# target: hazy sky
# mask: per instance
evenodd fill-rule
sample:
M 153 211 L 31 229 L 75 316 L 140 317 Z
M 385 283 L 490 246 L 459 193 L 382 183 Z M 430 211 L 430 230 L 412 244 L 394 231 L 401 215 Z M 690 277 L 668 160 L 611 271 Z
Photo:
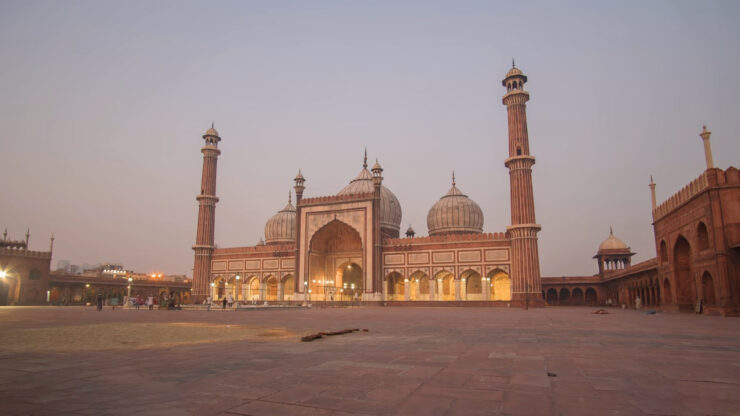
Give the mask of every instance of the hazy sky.
M 428 209 L 449 189 L 451 171 L 455 169 L 458 187 L 483 208 L 486 232 L 504 231 L 510 220 L 506 109 L 500 102 L 505 91 L 500 83 L 513 58 L 527 75 L 529 138 L 536 164 L 533 171 L 537 221 L 541 223 L 540 258 L 543 275 L 592 274 L 597 270 L 592 256 L 613 225 L 615 234 L 631 246 L 639 262 L 655 255 L 648 183 L 652 173 L 661 202 L 702 172 L 705 162 L 699 133 L 704 122 L 710 127 L 716 166 L 739 166 L 740 1 L 534 2 L 266 1 L 258 2 L 0 1 L 0 184 L 0 225 L 18 239 L 31 227 L 31 249 L 48 249 L 48 235 L 56 233 L 53 265 L 62 258 L 76 263 L 114 261 L 141 272 L 191 273 L 202 160 L 202 135 L 213 119 L 223 139 L 218 168 L 216 242 L 221 247 L 252 245 L 262 236 L 266 220 L 284 205 L 298 167 L 307 179 L 305 197 L 335 194 L 361 170 L 363 148 L 384 166 L 385 185 L 397 195 L 403 207 L 402 231 L 410 224 L 424 236 Z

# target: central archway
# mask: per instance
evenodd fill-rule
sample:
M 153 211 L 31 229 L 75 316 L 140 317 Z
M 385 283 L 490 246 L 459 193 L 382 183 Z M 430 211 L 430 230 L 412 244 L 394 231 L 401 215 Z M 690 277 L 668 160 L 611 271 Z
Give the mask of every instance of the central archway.
M 309 263 L 308 286 L 310 297 L 314 300 L 330 300 L 340 296 L 345 298 L 361 300 L 365 289 L 362 263 L 362 240 L 358 231 L 345 223 L 336 219 L 321 227 L 312 237 L 309 246 Z

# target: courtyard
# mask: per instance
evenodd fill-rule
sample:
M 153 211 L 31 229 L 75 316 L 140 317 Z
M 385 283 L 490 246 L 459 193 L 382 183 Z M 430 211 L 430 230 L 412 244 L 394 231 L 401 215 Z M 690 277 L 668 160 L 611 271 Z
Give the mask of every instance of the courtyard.
M 652 315 L 611 307 L 605 315 L 593 314 L 595 307 L 559 307 L 529 310 L 494 308 L 401 307 L 393 308 L 371 307 L 235 311 L 163 311 L 107 309 L 97 313 L 94 307 L 0 307 L 0 414 L 85 414 L 296 415 L 479 415 L 498 414 L 525 415 L 668 415 L 740 414 L 740 319 L 663 313 Z M 317 332 L 357 328 L 361 331 L 301 343 L 300 337 Z

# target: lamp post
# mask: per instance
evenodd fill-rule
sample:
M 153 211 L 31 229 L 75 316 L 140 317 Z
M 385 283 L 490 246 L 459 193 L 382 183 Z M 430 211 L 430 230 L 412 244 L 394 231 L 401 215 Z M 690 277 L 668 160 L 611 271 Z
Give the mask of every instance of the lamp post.
M 127 297 L 129 300 L 130 302 L 131 294 L 131 288 L 133 280 L 132 276 L 127 279 L 128 280 L 127 293 Z
M 239 293 L 240 287 L 239 283 L 240 279 L 240 275 L 237 274 L 235 277 L 236 282 L 235 286 L 236 296 L 236 301 L 238 304 L 239 298 Z
M 468 297 L 468 293 L 466 283 L 466 278 L 464 277 L 460 280 L 462 280 L 462 289 L 460 290 L 464 290 L 465 294 L 465 301 L 467 301 Z

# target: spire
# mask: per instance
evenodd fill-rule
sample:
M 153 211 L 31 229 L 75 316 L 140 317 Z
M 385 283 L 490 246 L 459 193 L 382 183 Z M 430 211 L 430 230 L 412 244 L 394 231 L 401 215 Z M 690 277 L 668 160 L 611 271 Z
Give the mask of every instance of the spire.
M 291 204 L 292 204 L 292 191 L 289 190 L 289 199 L 288 203 Z
M 5 228 L 4 231 L 3 236 L 3 240 L 7 240 L 7 228 Z
M 512 68 L 516 67 L 515 66 L 515 61 L 513 57 L 512 58 Z
M 26 248 L 28 248 L 29 239 L 30 235 L 30 229 L 31 228 L 27 229 L 26 238 L 25 243 L 26 241 Z
M 453 187 L 456 186 L 456 182 L 454 169 L 452 172 L 452 185 Z
M 613 230 L 611 224 L 610 227 L 610 235 L 613 236 Z
M 212 123 L 211 128 L 214 128 L 215 130 L 215 124 L 213 120 Z
M 50 247 L 49 251 L 52 252 L 53 252 L 53 247 L 55 238 L 53 233 L 52 232 L 50 239 Z
M 363 168 L 366 169 L 367 169 L 368 164 L 367 163 L 367 150 L 365 147 L 364 155 Z
M 655 189 L 655 183 L 654 183 L 652 175 L 650 177 L 650 182 L 649 187 L 651 191 L 651 199 L 652 211 L 655 211 L 657 205 Z
M 710 138 L 711 132 L 707 130 L 706 125 L 703 125 L 702 131 L 699 136 L 702 138 L 704 146 L 705 156 L 706 161 L 707 169 L 713 169 L 713 161 L 710 143 Z

